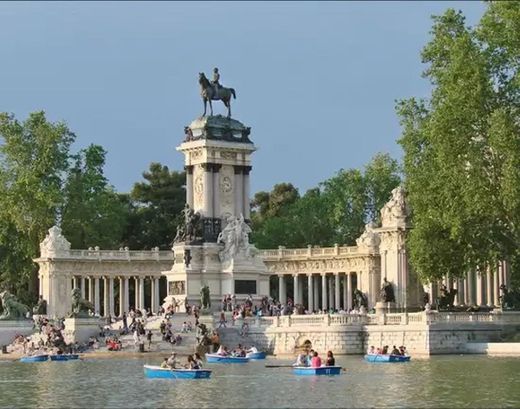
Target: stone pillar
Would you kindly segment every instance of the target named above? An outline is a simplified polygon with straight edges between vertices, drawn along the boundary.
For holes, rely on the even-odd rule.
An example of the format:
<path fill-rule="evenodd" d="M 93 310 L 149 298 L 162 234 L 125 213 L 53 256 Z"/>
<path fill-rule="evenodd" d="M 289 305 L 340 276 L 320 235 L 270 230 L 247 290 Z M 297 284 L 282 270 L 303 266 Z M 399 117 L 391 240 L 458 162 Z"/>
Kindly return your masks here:
<path fill-rule="evenodd" d="M 135 277 L 134 278 L 134 284 L 135 288 L 134 293 L 134 311 L 140 307 L 138 307 L 139 301 L 139 280 L 137 276 Z"/>
<path fill-rule="evenodd" d="M 121 317 L 126 310 L 125 307 L 125 287 L 124 283 L 125 279 L 123 277 L 119 277 L 119 316 Z"/>
<path fill-rule="evenodd" d="M 298 275 L 298 299 L 300 304 L 304 305 L 303 293 L 303 289 L 304 283 L 303 276 Z"/>
<path fill-rule="evenodd" d="M 327 296 L 329 301 L 329 308 L 333 308 L 332 309 L 336 308 L 335 305 L 335 301 L 333 287 L 333 282 L 332 277 L 328 277 L 328 292 Z"/>
<path fill-rule="evenodd" d="M 89 277 L 89 301 L 92 303 L 94 303 L 94 279 L 93 277 Z"/>
<path fill-rule="evenodd" d="M 244 214 L 243 203 L 244 202 L 243 197 L 243 189 L 244 185 L 243 180 L 243 167 L 235 164 L 234 169 L 234 179 L 235 197 L 234 195 L 235 203 L 235 216 L 240 216 L 240 214 Z"/>
<path fill-rule="evenodd" d="M 278 276 L 279 280 L 279 300 L 281 304 L 286 304 L 287 302 L 287 298 L 286 287 L 285 278 L 283 274 L 281 274 Z"/>
<path fill-rule="evenodd" d="M 186 202 L 193 210 L 193 165 L 187 165 L 185 166 L 186 176 Z"/>
<path fill-rule="evenodd" d="M 204 171 L 203 174 L 204 187 L 203 196 L 203 216 L 209 218 L 213 218 L 213 191 L 214 193 L 213 184 L 213 164 L 209 163 L 205 163 L 201 165 Z"/>
<path fill-rule="evenodd" d="M 110 314 L 109 307 L 109 298 L 108 283 L 109 279 L 106 275 L 103 279 L 104 286 L 103 293 L 103 316 L 107 318 Z"/>
<path fill-rule="evenodd" d="M 343 309 L 346 311 L 348 311 L 348 280 L 348 273 L 344 273 L 343 278 Z"/>
<path fill-rule="evenodd" d="M 320 278 L 319 275 L 315 275 L 314 277 L 313 275 L 313 281 L 314 287 L 313 285 L 314 304 L 313 302 L 314 309 L 319 309 L 319 289 L 320 281 L 319 283 Z"/>
<path fill-rule="evenodd" d="M 498 266 L 497 269 L 493 272 L 494 278 L 494 305 L 498 307 L 499 305 L 500 307 L 500 299 L 499 301 L 500 292 L 499 285 L 500 287 L 499 281 Z"/>
<path fill-rule="evenodd" d="M 458 292 L 456 297 L 458 305 L 463 305 L 465 304 L 464 279 L 459 279 L 461 278 L 457 279 L 457 288 Z"/>
<path fill-rule="evenodd" d="M 124 308 L 125 306 L 124 311 L 127 312 L 129 311 L 129 288 L 129 278 L 124 278 L 124 299 L 125 301 Z"/>
<path fill-rule="evenodd" d="M 109 299 L 108 306 L 108 311 L 111 316 L 115 315 L 114 302 L 114 279 L 113 277 L 109 277 L 108 282 L 108 294 Z"/>
<path fill-rule="evenodd" d="M 477 270 L 476 275 L 476 302 L 478 306 L 480 306 L 484 305 L 483 294 L 483 281 L 482 272 Z"/>
<path fill-rule="evenodd" d="M 339 273 L 335 273 L 334 276 L 335 281 L 334 285 L 335 297 L 335 309 L 340 309 L 340 280 Z"/>
<path fill-rule="evenodd" d="M 95 314 L 98 315 L 100 314 L 100 293 L 99 278 L 97 277 L 95 278 L 94 279 L 94 304 Z"/>
<path fill-rule="evenodd" d="M 322 279 L 322 309 L 327 311 L 328 307 L 327 286 L 327 278 L 326 273 L 322 273 L 321 275 Z"/>
<path fill-rule="evenodd" d="M 155 302 L 154 306 L 155 308 L 155 312 L 158 313 L 160 308 L 161 303 L 160 294 L 160 288 L 159 286 L 160 282 L 160 278 L 155 278 L 154 281 L 155 294 L 156 294 L 155 298 Z"/>
<path fill-rule="evenodd" d="M 314 295 L 313 276 L 312 274 L 308 274 L 308 308 L 307 308 L 311 314 L 314 309 Z"/>
<path fill-rule="evenodd" d="M 250 219 L 250 198 L 249 200 L 250 192 L 250 178 L 249 174 L 252 168 L 251 166 L 244 166 L 243 171 L 243 211 L 244 217 L 246 220 Z"/>
<path fill-rule="evenodd" d="M 293 299 L 294 305 L 298 304 L 300 303 L 299 296 L 299 291 L 298 274 L 294 274 L 293 277 L 294 286 L 293 287 Z"/>
<path fill-rule="evenodd" d="M 75 276 L 73 276 L 73 289 L 76 289 L 80 287 L 79 277 Z M 41 290 L 40 293 L 41 295 Z"/>
<path fill-rule="evenodd" d="M 455 306 L 459 305 L 459 296 L 460 296 L 458 287 L 458 280 L 457 278 L 453 278 L 452 281 L 452 286 L 454 290 L 457 290 L 457 292 L 455 295 L 453 305 Z"/>
<path fill-rule="evenodd" d="M 145 303 L 144 290 L 145 292 L 144 278 L 140 277 L 142 278 L 139 278 L 139 309 L 144 312 L 145 308 Z"/>
<path fill-rule="evenodd" d="M 486 296 L 487 306 L 491 306 L 490 307 L 494 305 L 493 303 L 492 282 L 492 272 L 490 268 L 488 267 L 486 274 L 486 288 L 487 292 Z"/>
<path fill-rule="evenodd" d="M 349 272 L 347 275 L 347 308 L 350 309 L 352 308 L 352 290 L 353 292 L 352 283 L 352 274 Z"/>
<path fill-rule="evenodd" d="M 467 274 L 467 287 L 468 285 L 467 292 L 467 303 L 470 307 L 475 305 L 474 290 L 474 272 L 470 270 Z"/>
<path fill-rule="evenodd" d="M 81 293 L 81 298 L 85 299 L 85 277 L 81 277 L 81 283 L 80 287 Z"/>
<path fill-rule="evenodd" d="M 213 172 L 212 176 L 213 180 L 213 202 L 212 206 L 213 210 L 212 211 L 213 217 L 219 217 L 221 213 L 220 204 L 220 178 L 219 180 L 220 174 L 219 172 L 222 165 L 220 164 L 213 164 L 212 170 Z"/>

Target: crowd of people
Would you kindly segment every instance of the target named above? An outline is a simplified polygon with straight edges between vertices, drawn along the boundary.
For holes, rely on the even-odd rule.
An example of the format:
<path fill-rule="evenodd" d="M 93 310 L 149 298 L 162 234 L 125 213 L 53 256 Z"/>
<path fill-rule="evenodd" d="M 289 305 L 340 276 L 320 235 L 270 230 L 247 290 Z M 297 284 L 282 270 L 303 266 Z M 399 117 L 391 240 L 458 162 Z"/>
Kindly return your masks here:
<path fill-rule="evenodd" d="M 370 346 L 367 352 L 368 355 L 388 355 L 407 356 L 406 346 L 401 346 L 398 348 L 394 345 L 392 350 L 389 355 L 388 349 L 389 351 L 389 347 L 390 346 L 386 345 L 381 348 L 375 348 L 374 346 Z"/>
<path fill-rule="evenodd" d="M 322 360 L 317 351 L 310 349 L 309 351 L 298 354 L 296 361 L 292 366 L 299 367 L 307 367 L 318 368 L 322 366 L 335 366 L 335 359 L 332 351 L 328 351 L 325 360 Z"/>

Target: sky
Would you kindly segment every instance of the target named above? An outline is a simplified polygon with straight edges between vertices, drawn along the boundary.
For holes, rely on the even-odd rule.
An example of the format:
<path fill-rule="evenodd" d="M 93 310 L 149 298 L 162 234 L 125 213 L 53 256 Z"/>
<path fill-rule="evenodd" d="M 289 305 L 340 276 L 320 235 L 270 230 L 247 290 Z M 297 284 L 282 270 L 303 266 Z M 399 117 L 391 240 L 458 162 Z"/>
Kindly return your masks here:
<path fill-rule="evenodd" d="M 464 11 L 468 25 L 476 25 L 486 7 L 480 2 L 367 2 L 0 2 L 0 37 L 2 41 L 0 67 L 0 110 L 12 113 L 22 121 L 32 111 L 44 110 L 51 121 L 65 121 L 77 137 L 73 150 L 78 150 L 92 144 L 100 144 L 108 151 L 105 175 L 119 192 L 128 192 L 153 162 L 159 162 L 174 170 L 183 170 L 184 156 L 175 150 L 184 137 L 183 128 L 204 111 L 197 82 L 199 71 L 210 76 L 214 67 L 220 68 L 221 84 L 236 89 L 237 99 L 232 102 L 233 117 L 252 127 L 251 138 L 259 149 L 252 158 L 251 193 L 271 189 L 275 183 L 291 182 L 303 193 L 342 169 L 361 168 L 378 152 L 385 152 L 399 160 L 403 155 L 396 141 L 400 134 L 399 120 L 395 112 L 395 100 L 413 97 L 429 97 L 430 85 L 421 75 L 420 51 L 430 38 L 431 14 L 440 15 L 449 7 Z M 214 102 L 215 114 L 227 112 L 221 102 Z"/>

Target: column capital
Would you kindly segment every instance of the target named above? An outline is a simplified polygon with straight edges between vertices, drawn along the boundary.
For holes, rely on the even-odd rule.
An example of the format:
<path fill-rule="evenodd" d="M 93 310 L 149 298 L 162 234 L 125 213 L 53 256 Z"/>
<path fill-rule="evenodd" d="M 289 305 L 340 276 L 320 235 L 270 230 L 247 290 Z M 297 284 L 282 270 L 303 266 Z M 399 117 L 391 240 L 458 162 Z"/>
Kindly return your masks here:
<path fill-rule="evenodd" d="M 187 174 L 191 175 L 192 173 L 193 175 L 193 170 L 194 166 L 192 165 L 185 165 L 184 168 Z"/>

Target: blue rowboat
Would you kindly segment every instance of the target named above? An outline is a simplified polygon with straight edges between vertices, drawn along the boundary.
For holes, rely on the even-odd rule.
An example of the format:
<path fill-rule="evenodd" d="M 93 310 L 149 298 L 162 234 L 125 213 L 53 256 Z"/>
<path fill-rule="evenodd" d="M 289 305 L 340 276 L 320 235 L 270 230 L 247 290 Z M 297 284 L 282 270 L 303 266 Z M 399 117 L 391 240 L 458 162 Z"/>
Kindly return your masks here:
<path fill-rule="evenodd" d="M 224 356 L 216 354 L 206 354 L 206 358 L 208 363 L 244 363 L 249 362 L 249 358 L 247 357 L 240 357 Z"/>
<path fill-rule="evenodd" d="M 55 355 L 51 355 L 49 356 L 51 361 L 64 361 L 77 360 L 79 359 L 79 355 L 77 354 L 57 354 Z"/>
<path fill-rule="evenodd" d="M 20 362 L 30 363 L 33 362 L 42 362 L 47 361 L 48 357 L 48 355 L 46 354 L 41 354 L 43 355 L 27 356 L 20 358 Z"/>
<path fill-rule="evenodd" d="M 341 371 L 341 366 L 322 366 L 320 367 L 293 367 L 293 373 L 296 375 L 340 375 Z"/>
<path fill-rule="evenodd" d="M 147 378 L 153 378 L 176 379 L 205 379 L 210 378 L 212 370 L 202 369 L 179 369 L 161 368 L 160 366 L 144 365 L 144 373 Z"/>
<path fill-rule="evenodd" d="M 406 362 L 410 361 L 411 357 L 410 356 L 394 355 L 369 354 L 368 354 L 364 356 L 364 359 L 369 362 Z"/>
<path fill-rule="evenodd" d="M 256 352 L 254 353 L 249 353 L 245 356 L 251 360 L 261 360 L 266 358 L 266 352 Z"/>

